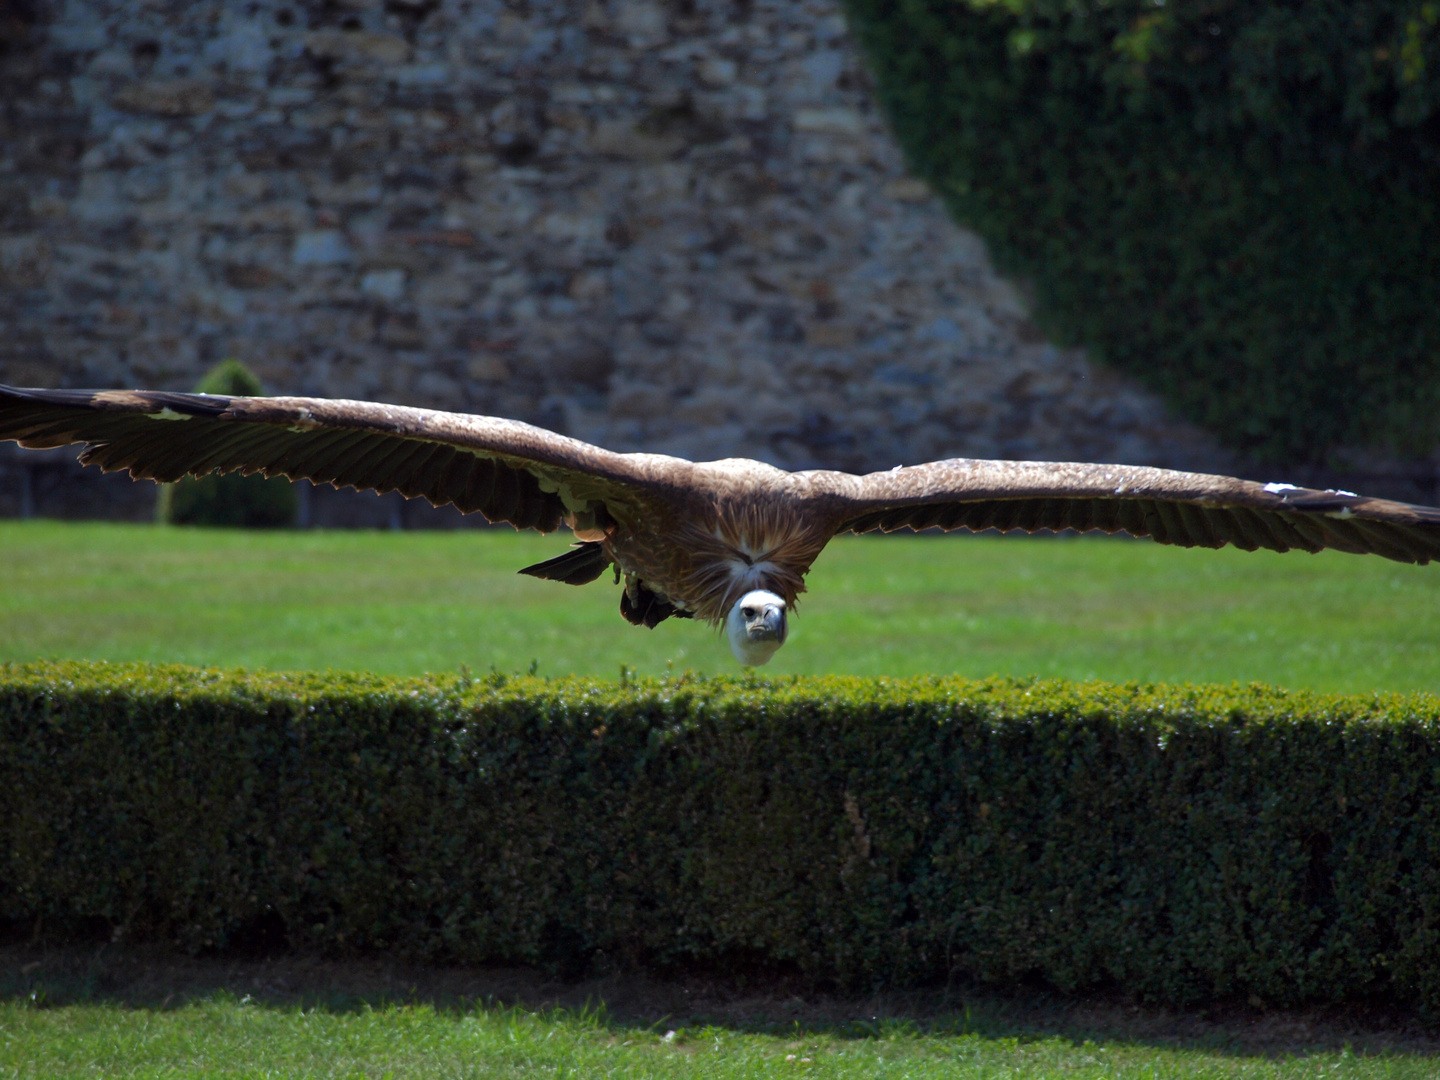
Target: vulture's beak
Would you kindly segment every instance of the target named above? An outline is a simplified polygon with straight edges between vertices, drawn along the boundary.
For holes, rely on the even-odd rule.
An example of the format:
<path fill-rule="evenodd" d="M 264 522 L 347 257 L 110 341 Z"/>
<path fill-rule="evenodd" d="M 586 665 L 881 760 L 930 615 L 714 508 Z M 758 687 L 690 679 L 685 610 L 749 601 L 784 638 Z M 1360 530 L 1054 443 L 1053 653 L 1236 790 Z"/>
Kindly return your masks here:
<path fill-rule="evenodd" d="M 761 608 L 757 608 L 754 615 L 746 619 L 746 637 L 753 642 L 772 641 L 783 644 L 787 628 L 784 608 L 776 604 L 766 604 Z"/>

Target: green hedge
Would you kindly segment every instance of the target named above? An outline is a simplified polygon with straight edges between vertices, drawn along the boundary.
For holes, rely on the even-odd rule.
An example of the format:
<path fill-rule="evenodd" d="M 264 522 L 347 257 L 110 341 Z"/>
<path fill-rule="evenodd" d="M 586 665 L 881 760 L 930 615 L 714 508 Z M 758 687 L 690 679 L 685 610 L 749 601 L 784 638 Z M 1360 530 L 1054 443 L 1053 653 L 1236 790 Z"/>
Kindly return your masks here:
<path fill-rule="evenodd" d="M 1044 328 L 1149 383 L 1189 416 L 1243 450 L 1281 460 L 1320 460 L 1340 445 L 1377 446 L 1425 455 L 1440 438 L 1440 53 L 1440 4 L 1425 0 L 846 0 L 876 76 L 880 95 L 915 171 L 945 196 L 956 215 L 984 236 L 1002 268 L 1033 281 Z"/>
<path fill-rule="evenodd" d="M 1440 699 L 1430 696 L 1323 697 L 1276 690 L 1003 680 L 720 679 L 635 682 L 253 674 L 174 667 L 62 663 L 0 666 L 0 916 L 28 932 L 37 918 L 54 934 L 100 929 L 210 950 L 281 919 L 292 948 L 335 955 L 385 949 L 423 960 L 538 963 L 572 974 L 587 968 L 797 972 L 815 984 L 861 989 L 932 984 L 963 975 L 1005 985 L 1037 978 L 1064 990 L 1114 986 L 1151 1000 L 1182 1003 L 1255 994 L 1268 1002 L 1339 1001 L 1386 993 L 1440 1008 Z"/>

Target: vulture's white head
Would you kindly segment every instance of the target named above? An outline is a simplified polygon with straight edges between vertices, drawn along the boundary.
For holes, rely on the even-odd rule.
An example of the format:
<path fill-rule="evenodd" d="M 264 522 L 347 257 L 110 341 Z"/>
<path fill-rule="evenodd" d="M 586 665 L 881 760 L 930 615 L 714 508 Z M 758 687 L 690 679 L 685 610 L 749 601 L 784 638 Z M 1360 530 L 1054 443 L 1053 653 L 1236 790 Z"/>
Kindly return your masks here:
<path fill-rule="evenodd" d="M 734 605 L 726 618 L 725 631 L 733 653 L 741 665 L 758 666 L 767 663 L 784 642 L 788 633 L 786 601 L 774 593 L 764 590 L 755 590 L 745 594 Z"/>

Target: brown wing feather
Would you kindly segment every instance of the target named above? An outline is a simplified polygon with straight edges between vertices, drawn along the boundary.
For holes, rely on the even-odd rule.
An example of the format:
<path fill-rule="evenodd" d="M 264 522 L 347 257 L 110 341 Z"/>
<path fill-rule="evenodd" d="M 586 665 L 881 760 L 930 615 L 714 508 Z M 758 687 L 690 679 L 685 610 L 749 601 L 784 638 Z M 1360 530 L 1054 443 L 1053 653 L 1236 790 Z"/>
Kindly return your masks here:
<path fill-rule="evenodd" d="M 560 524 L 567 510 L 559 486 L 573 489 L 571 499 L 604 502 L 612 516 L 639 512 L 659 499 L 652 477 L 674 460 L 650 455 L 620 455 L 517 421 L 369 403 L 301 398 L 245 398 L 160 392 L 17 389 L 0 385 L 0 438 L 36 448 L 86 443 L 81 459 L 108 471 L 127 469 L 133 477 L 167 481 L 214 471 L 260 472 L 384 492 L 391 490 L 526 528 L 549 532 Z"/>
<path fill-rule="evenodd" d="M 1440 509 L 1335 492 L 1260 483 L 1227 477 L 1131 466 L 956 459 L 855 477 L 832 473 L 810 473 L 812 491 L 826 491 L 836 532 L 892 531 L 905 528 L 1064 530 L 1119 532 L 1184 546 L 1318 550 L 1329 548 L 1355 553 L 1375 553 L 1394 560 L 1422 564 L 1440 558 Z"/>

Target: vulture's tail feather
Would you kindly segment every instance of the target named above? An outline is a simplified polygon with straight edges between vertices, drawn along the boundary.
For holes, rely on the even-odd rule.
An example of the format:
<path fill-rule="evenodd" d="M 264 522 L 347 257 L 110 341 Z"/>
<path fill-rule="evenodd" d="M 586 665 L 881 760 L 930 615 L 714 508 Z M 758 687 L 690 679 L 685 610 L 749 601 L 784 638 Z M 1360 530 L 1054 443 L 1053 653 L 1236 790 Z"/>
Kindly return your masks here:
<path fill-rule="evenodd" d="M 609 559 L 605 556 L 602 543 L 595 541 L 584 541 L 574 544 L 570 550 L 559 556 L 521 569 L 519 573 L 573 585 L 583 585 L 597 579 L 609 565 Z"/>

